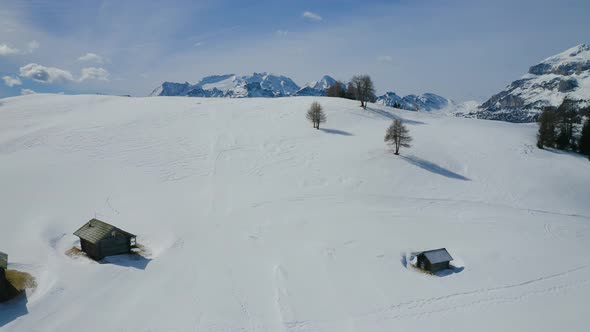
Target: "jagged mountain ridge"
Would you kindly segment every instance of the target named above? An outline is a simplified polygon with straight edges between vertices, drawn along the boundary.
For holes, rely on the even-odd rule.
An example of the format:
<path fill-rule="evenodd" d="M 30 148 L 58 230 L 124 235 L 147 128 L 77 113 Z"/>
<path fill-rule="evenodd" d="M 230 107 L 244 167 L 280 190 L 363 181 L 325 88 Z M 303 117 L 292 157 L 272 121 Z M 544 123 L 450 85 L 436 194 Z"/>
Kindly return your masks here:
<path fill-rule="evenodd" d="M 253 73 L 252 75 L 238 76 L 234 74 L 218 75 L 209 76 L 205 77 L 195 84 L 186 83 L 165 82 L 151 93 L 150 96 L 181 96 L 204 97 L 225 97 L 234 98 L 257 97 L 280 97 L 302 95 L 325 95 L 326 85 L 336 81 L 328 75 L 324 76 L 320 81 L 314 82 L 314 86 L 306 86 L 303 89 L 288 77 L 281 75 L 277 75 L 264 72 L 265 73 Z"/>
<path fill-rule="evenodd" d="M 402 97 L 393 92 L 387 92 L 387 93 L 377 98 L 377 103 L 388 106 L 393 107 L 397 106 L 398 108 L 415 111 L 420 110 L 433 111 L 443 109 L 454 103 L 451 100 L 432 93 L 425 93 L 421 95 L 416 95 L 412 94 Z"/>
<path fill-rule="evenodd" d="M 590 45 L 581 44 L 556 55 L 552 56 L 529 68 L 528 72 L 520 79 L 513 82 L 502 91 L 489 99 L 468 115 L 483 119 L 500 120 L 512 122 L 532 122 L 536 120 L 542 109 L 548 106 L 558 106 L 566 97 L 576 101 L 577 107 L 581 108 L 590 105 Z"/>

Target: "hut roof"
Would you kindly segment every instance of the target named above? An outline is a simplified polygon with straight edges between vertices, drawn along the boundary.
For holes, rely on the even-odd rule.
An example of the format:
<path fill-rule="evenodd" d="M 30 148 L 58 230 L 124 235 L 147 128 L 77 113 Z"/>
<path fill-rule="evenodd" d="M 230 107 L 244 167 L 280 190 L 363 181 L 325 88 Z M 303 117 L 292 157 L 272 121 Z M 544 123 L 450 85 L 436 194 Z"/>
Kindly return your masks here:
<path fill-rule="evenodd" d="M 105 222 L 101 221 L 97 219 L 92 219 L 75 232 L 74 234 L 82 239 L 94 244 L 98 243 L 101 240 L 106 237 L 111 235 L 113 231 L 118 232 L 130 237 L 137 237 L 130 233 L 124 231 L 116 227 Z"/>
<path fill-rule="evenodd" d="M 433 250 L 425 251 L 420 254 L 422 254 L 427 258 L 430 263 L 434 264 L 448 261 L 452 261 L 453 259 L 452 257 L 445 248 L 440 248 L 442 249 L 437 249 Z"/>
<path fill-rule="evenodd" d="M 7 269 L 8 255 L 2 252 L 0 252 L 0 268 L 5 269 Z"/>

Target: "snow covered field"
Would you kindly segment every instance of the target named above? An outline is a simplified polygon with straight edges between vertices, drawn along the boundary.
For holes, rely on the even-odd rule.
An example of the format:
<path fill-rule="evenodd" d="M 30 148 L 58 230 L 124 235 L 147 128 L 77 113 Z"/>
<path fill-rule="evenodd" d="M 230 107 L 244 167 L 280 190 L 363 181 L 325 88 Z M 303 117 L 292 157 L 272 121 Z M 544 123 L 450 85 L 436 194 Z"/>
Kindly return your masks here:
<path fill-rule="evenodd" d="M 590 312 L 590 162 L 583 156 L 535 149 L 536 125 L 486 121 L 404 111 L 373 105 L 363 111 L 356 102 L 341 99 L 302 97 L 267 99 L 208 99 L 173 97 L 132 98 L 100 96 L 31 95 L 0 100 L 0 200 L 2 207 L 0 250 L 9 253 L 9 267 L 32 273 L 39 286 L 24 301 L 0 305 L 0 331 L 540 331 L 587 331 Z M 118 256 L 103 264 L 64 255 L 78 240 L 71 233 L 94 216 L 138 235 L 138 241 L 151 250 L 147 260 Z M 465 268 L 461 272 L 438 277 L 416 272 L 403 265 L 407 252 L 445 247 Z M 399 157 L 388 152 L 382 138 L 393 118 L 403 118 L 415 140 Z M 313 100 L 319 100 L 329 115 L 324 130 L 315 130 L 305 121 L 305 112 Z"/>

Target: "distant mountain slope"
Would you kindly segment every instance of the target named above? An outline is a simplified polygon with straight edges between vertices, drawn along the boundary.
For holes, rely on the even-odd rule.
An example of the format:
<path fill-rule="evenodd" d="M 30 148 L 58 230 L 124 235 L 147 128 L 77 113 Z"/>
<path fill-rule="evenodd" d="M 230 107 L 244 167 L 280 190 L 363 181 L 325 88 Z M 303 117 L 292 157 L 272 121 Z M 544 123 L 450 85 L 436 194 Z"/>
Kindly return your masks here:
<path fill-rule="evenodd" d="M 165 82 L 153 91 L 149 96 L 182 96 L 205 97 L 228 97 L 233 98 L 258 97 L 312 96 L 325 96 L 327 89 L 332 85 L 336 83 L 335 79 L 325 74 L 320 80 L 309 83 L 303 87 L 298 86 L 291 78 L 281 75 L 277 75 L 266 73 L 253 73 L 252 75 L 240 76 L 233 74 L 206 76 L 194 85 L 187 82 L 183 83 Z"/>
<path fill-rule="evenodd" d="M 479 107 L 477 111 L 471 113 L 469 115 L 484 119 L 501 120 L 513 122 L 530 122 L 535 121 L 542 109 L 547 106 L 557 106 L 567 97 L 577 101 L 580 107 L 589 105 L 590 96 L 590 45 L 582 44 L 548 58 L 530 68 L 527 74 L 520 79 L 513 82 L 504 90 L 493 96 Z"/>
<path fill-rule="evenodd" d="M 387 92 L 387 93 L 377 98 L 377 103 L 392 107 L 397 106 L 402 109 L 415 111 L 420 109 L 421 110 L 431 111 L 443 109 L 452 104 L 452 101 L 448 99 L 432 93 L 425 93 L 421 95 L 413 95 L 413 94 L 402 97 L 398 96 L 395 92 Z"/>
<path fill-rule="evenodd" d="M 218 75 L 204 77 L 197 84 L 165 82 L 151 93 L 150 96 L 183 96 L 206 97 L 231 97 L 235 98 L 246 97 L 277 97 L 294 95 L 301 88 L 289 78 L 285 76 L 266 73 L 253 73 L 252 75 L 238 76 L 234 74 Z"/>

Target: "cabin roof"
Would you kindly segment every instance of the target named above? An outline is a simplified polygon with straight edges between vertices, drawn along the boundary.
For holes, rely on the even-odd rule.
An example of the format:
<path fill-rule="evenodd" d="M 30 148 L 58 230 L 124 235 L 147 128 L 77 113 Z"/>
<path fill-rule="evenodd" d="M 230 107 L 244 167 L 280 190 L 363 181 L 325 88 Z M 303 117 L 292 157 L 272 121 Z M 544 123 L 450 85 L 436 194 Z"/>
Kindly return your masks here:
<path fill-rule="evenodd" d="M 89 221 L 74 233 L 74 234 L 82 239 L 94 244 L 98 243 L 99 241 L 108 236 L 114 231 L 119 232 L 127 236 L 132 237 L 136 237 L 135 235 L 131 234 L 105 222 L 101 221 L 97 219 L 92 219 Z"/>
<path fill-rule="evenodd" d="M 2 252 L 0 252 L 0 268 L 5 269 L 7 269 L 8 255 Z"/>
<path fill-rule="evenodd" d="M 452 261 L 453 259 L 452 257 L 445 248 L 440 248 L 442 249 L 437 249 L 433 250 L 425 251 L 420 254 L 423 254 L 426 258 L 432 264 L 434 264 L 443 262 Z"/>

